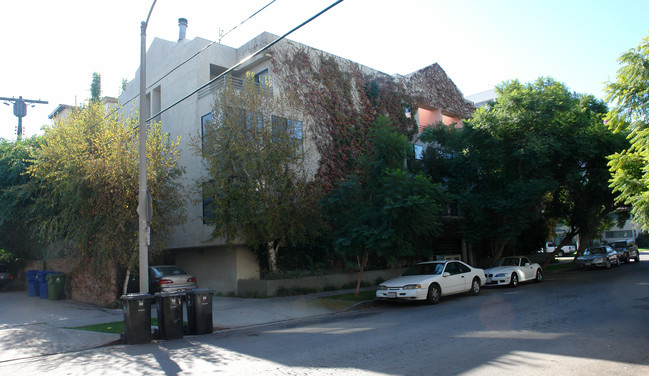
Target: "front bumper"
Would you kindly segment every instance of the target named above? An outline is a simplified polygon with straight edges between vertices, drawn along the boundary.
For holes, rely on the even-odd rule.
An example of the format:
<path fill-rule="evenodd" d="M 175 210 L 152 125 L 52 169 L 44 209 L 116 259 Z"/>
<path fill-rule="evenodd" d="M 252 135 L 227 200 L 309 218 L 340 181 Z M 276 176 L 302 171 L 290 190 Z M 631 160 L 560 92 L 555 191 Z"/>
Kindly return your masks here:
<path fill-rule="evenodd" d="M 376 299 L 393 300 L 425 300 L 427 295 L 427 290 L 422 288 L 414 289 L 389 288 L 386 290 L 377 290 L 376 295 Z"/>
<path fill-rule="evenodd" d="M 606 261 L 593 261 L 590 260 L 586 261 L 579 261 L 575 262 L 576 267 L 580 268 L 599 267 L 605 267 L 606 265 Z"/>
<path fill-rule="evenodd" d="M 501 277 L 487 277 L 486 281 L 485 286 L 502 286 L 509 285 L 511 281 L 511 278 L 508 274 L 507 276 Z"/>

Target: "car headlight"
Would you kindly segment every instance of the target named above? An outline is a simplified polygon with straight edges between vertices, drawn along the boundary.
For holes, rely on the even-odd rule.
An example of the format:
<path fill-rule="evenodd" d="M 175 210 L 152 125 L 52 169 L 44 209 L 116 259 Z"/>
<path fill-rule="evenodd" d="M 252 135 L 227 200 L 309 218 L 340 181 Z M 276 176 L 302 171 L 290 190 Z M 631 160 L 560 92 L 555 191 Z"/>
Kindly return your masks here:
<path fill-rule="evenodd" d="M 499 273 L 494 276 L 494 277 L 498 278 L 499 277 L 505 277 L 506 274 L 504 273 Z"/>
<path fill-rule="evenodd" d="M 383 285 L 379 285 L 378 290 L 387 290 L 387 286 Z"/>
<path fill-rule="evenodd" d="M 419 284 L 409 284 L 411 285 L 407 285 L 403 286 L 404 291 L 405 290 L 410 289 L 416 289 L 421 288 L 421 285 Z"/>

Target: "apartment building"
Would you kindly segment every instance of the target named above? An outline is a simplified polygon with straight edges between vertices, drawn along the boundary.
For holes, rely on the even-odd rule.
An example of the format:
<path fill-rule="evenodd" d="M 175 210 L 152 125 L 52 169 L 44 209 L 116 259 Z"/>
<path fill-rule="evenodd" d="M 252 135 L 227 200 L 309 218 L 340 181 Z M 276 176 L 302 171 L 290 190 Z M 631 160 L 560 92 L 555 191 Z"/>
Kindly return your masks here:
<path fill-rule="evenodd" d="M 232 47 L 197 37 L 191 40 L 185 38 L 186 21 L 182 22 L 178 42 L 155 38 L 146 54 L 146 118 L 154 116 L 164 109 L 164 112 L 153 119 L 161 122 L 163 131 L 180 138 L 181 155 L 179 162 L 186 170 L 183 185 L 187 199 L 187 221 L 170 235 L 168 247 L 176 263 L 196 275 L 201 287 L 208 287 L 222 293 L 237 292 L 237 281 L 241 279 L 259 279 L 260 271 L 256 256 L 242 243 L 227 250 L 223 239 L 211 239 L 212 228 L 203 223 L 203 206 L 192 192 L 192 185 L 204 173 L 201 159 L 191 147 L 191 141 L 200 137 L 203 123 L 210 118 L 214 101 L 213 93 L 220 86 L 218 81 L 202 87 L 243 60 L 278 38 L 273 34 L 263 33 L 238 48 Z M 440 121 L 462 127 L 462 119 L 469 118 L 474 110 L 473 103 L 466 99 L 438 64 L 434 64 L 405 76 L 391 76 L 305 45 L 285 39 L 246 61 L 230 72 L 234 79 L 243 79 L 247 72 L 252 72 L 261 83 L 269 78 L 273 81 L 272 90 L 281 90 L 283 78 L 278 73 L 277 64 L 282 61 L 279 57 L 299 49 L 313 55 L 326 55 L 367 74 L 379 76 L 397 82 L 417 99 L 417 109 L 412 111 L 420 131 L 426 126 Z M 310 137 L 314 121 L 306 115 L 301 121 L 303 140 L 303 148 L 307 153 L 308 170 L 315 173 L 319 159 L 314 137 Z M 139 70 L 118 99 L 126 112 L 135 114 L 139 107 Z M 179 100 L 196 91 L 185 100 Z"/>

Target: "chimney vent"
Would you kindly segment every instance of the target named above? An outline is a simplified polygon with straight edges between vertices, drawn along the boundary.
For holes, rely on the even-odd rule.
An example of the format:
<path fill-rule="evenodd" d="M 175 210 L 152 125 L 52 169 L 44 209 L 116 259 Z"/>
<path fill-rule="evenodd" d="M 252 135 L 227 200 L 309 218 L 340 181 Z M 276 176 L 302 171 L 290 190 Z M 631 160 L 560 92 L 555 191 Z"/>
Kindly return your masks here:
<path fill-rule="evenodd" d="M 188 22 L 186 18 L 180 18 L 178 19 L 179 27 L 179 37 L 178 42 L 179 42 L 185 39 L 187 26 L 188 26 Z"/>

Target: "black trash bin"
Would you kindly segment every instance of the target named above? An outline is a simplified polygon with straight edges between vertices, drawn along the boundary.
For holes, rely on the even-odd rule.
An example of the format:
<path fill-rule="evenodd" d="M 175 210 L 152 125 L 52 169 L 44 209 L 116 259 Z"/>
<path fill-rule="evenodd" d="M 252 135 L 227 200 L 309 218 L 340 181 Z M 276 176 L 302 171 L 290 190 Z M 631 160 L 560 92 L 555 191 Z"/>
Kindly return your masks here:
<path fill-rule="evenodd" d="M 186 298 L 187 314 L 189 333 L 193 335 L 208 334 L 213 332 L 212 301 L 213 290 L 209 289 L 193 289 L 186 292 L 187 296 Z"/>
<path fill-rule="evenodd" d="M 141 344 L 150 343 L 151 339 L 151 304 L 154 298 L 152 295 L 148 294 L 133 293 L 120 296 L 123 303 L 125 329 L 124 336 L 124 342 L 128 344 Z"/>
<path fill-rule="evenodd" d="M 183 302 L 185 295 L 184 291 L 178 292 L 164 292 L 155 294 L 156 305 L 159 335 L 161 339 L 169 340 L 174 339 L 179 339 L 183 337 Z"/>

